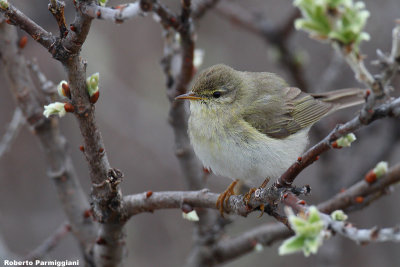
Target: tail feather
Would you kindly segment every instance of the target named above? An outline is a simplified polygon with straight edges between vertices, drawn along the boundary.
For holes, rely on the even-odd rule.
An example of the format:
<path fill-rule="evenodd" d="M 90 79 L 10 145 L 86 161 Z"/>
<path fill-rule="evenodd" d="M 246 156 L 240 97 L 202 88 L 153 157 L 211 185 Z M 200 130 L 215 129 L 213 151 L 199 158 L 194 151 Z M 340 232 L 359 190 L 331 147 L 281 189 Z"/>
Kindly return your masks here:
<path fill-rule="evenodd" d="M 325 93 L 311 94 L 314 98 L 324 102 L 331 103 L 334 105 L 333 111 L 353 106 L 359 105 L 365 102 L 365 90 L 357 88 L 348 88 L 327 92 Z"/>

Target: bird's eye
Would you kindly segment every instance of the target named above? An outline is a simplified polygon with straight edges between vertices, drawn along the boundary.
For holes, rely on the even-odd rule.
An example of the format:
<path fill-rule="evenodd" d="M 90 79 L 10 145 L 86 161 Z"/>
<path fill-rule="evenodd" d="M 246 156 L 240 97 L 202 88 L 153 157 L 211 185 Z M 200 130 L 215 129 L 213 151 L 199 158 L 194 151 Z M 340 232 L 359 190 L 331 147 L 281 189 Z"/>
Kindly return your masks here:
<path fill-rule="evenodd" d="M 220 91 L 216 91 L 213 93 L 213 97 L 215 98 L 219 98 L 221 96 L 221 92 Z"/>

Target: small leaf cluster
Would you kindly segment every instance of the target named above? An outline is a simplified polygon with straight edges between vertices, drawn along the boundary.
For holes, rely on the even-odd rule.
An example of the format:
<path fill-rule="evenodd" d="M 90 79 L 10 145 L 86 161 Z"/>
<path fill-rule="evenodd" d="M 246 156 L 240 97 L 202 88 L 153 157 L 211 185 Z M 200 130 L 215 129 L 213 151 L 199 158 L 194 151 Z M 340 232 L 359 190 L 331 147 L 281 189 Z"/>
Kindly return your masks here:
<path fill-rule="evenodd" d="M 342 45 L 352 45 L 356 50 L 360 42 L 364 40 L 369 40 L 369 34 L 363 31 L 367 20 L 370 14 L 365 8 L 365 4 L 362 2 L 353 2 L 353 0 L 295 0 L 293 4 L 300 9 L 303 17 L 295 21 L 295 25 L 296 29 L 300 29 L 308 32 L 314 37 L 324 40 L 329 40 L 337 42 Z"/>
<path fill-rule="evenodd" d="M 315 206 L 311 206 L 308 213 L 307 217 L 303 216 L 303 217 L 294 215 L 292 211 L 288 218 L 290 223 L 290 224 L 296 235 L 286 240 L 285 240 L 279 248 L 279 254 L 281 255 L 290 254 L 295 252 L 302 251 L 307 258 L 311 253 L 316 254 L 318 250 L 322 243 L 324 236 L 324 231 L 325 225 L 323 221 L 320 217 L 319 212 Z"/>

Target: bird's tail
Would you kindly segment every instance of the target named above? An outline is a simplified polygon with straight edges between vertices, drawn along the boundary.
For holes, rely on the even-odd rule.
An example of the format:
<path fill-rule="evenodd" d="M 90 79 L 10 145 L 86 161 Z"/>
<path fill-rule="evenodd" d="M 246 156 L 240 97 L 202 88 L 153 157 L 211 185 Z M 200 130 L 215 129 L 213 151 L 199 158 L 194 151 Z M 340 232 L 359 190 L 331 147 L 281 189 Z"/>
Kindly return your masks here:
<path fill-rule="evenodd" d="M 348 88 L 327 92 L 325 93 L 311 94 L 314 98 L 324 102 L 330 103 L 334 105 L 334 110 L 337 110 L 361 104 L 365 102 L 365 90 L 357 88 Z"/>

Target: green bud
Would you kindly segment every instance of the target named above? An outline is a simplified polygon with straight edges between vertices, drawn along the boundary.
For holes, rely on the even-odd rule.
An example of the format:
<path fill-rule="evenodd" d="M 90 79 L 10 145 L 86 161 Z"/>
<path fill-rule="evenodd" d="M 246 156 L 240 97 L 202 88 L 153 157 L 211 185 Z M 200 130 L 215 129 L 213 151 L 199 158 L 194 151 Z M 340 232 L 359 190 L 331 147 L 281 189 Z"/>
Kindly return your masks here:
<path fill-rule="evenodd" d="M 98 88 L 99 82 L 99 74 L 98 72 L 93 74 L 86 79 L 87 89 L 90 97 L 92 97 L 98 90 L 99 92 L 99 86 Z"/>
<path fill-rule="evenodd" d="M 344 45 L 353 45 L 357 49 L 359 43 L 364 40 L 369 40 L 369 35 L 362 31 L 370 14 L 369 11 L 365 10 L 365 4 L 362 2 L 355 2 L 352 0 L 295 0 L 294 5 L 298 7 L 301 11 L 303 18 L 296 20 L 295 25 L 296 29 L 300 29 L 308 32 L 312 35 L 322 40 L 326 39 L 338 42 Z"/>
<path fill-rule="evenodd" d="M 9 8 L 9 4 L 7 0 L 0 0 L 0 8 L 4 10 L 8 9 Z"/>
<path fill-rule="evenodd" d="M 352 142 L 354 142 L 356 140 L 356 136 L 352 133 L 350 133 L 336 140 L 338 147 L 350 147 Z"/>
<path fill-rule="evenodd" d="M 58 115 L 59 117 L 63 117 L 66 113 L 66 111 L 64 107 L 66 103 L 56 102 L 48 105 L 44 106 L 44 110 L 43 115 L 48 118 L 49 118 L 50 115 Z"/>
<path fill-rule="evenodd" d="M 183 212 L 182 215 L 183 219 L 185 219 L 191 221 L 199 221 L 199 218 L 195 210 L 192 211 L 188 213 Z"/>
<path fill-rule="evenodd" d="M 388 170 L 388 163 L 384 161 L 380 161 L 382 162 L 379 162 L 373 170 L 373 171 L 376 175 L 377 179 L 378 178 L 386 174 Z"/>
<path fill-rule="evenodd" d="M 108 0 L 98 0 L 100 5 L 103 6 L 105 6 L 107 4 Z"/>
<path fill-rule="evenodd" d="M 335 210 L 335 211 L 330 214 L 332 215 L 330 215 L 333 220 L 338 221 L 345 221 L 349 218 L 348 217 L 342 210 Z"/>

